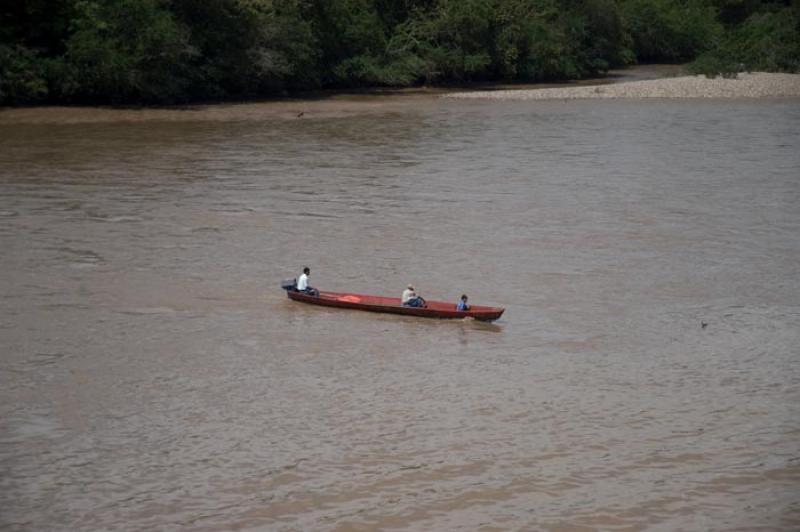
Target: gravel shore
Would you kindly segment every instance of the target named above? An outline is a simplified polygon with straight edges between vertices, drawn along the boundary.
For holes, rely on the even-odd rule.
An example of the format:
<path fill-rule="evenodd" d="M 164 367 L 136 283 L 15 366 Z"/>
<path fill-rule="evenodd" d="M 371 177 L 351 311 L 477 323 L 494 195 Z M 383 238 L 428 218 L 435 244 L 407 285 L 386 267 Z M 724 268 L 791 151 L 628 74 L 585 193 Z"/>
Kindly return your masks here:
<path fill-rule="evenodd" d="M 451 98 L 497 99 L 508 100 L 528 100 L 614 98 L 752 98 L 775 97 L 800 97 L 800 74 L 752 73 L 740 74 L 734 79 L 717 78 L 711 79 L 704 76 L 688 76 L 590 86 L 532 89 L 464 92 L 452 93 L 444 96 Z"/>

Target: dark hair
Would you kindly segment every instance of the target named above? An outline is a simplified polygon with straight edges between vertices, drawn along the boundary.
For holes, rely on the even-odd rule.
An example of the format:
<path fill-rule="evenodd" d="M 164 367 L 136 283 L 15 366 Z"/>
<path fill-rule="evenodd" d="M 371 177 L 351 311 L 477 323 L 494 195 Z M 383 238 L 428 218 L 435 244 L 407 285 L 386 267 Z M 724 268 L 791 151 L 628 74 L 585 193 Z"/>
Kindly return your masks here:
<path fill-rule="evenodd" d="M 461 298 L 462 300 L 464 299 L 468 299 L 468 298 L 466 294 L 462 294 Z"/>
<path fill-rule="evenodd" d="M 310 268 L 306 267 L 303 268 L 303 273 L 308 274 L 310 273 Z"/>

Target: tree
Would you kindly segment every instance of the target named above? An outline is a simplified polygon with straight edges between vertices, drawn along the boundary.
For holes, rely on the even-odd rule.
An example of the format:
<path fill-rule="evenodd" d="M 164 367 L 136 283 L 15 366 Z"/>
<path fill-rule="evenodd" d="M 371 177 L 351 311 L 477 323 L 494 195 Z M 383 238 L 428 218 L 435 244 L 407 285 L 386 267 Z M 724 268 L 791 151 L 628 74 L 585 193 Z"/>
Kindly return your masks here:
<path fill-rule="evenodd" d="M 682 61 L 693 58 L 714 46 L 722 32 L 722 25 L 716 20 L 714 7 L 704 0 L 624 0 L 622 10 L 625 26 L 633 40 L 633 48 L 639 61 Z"/>
<path fill-rule="evenodd" d="M 56 89 L 63 97 L 80 101 L 108 101 L 115 103 L 138 101 L 146 103 L 181 100 L 185 98 L 188 81 L 187 62 L 195 53 L 189 45 L 187 31 L 177 24 L 173 16 L 159 0 L 83 0 L 75 3 L 76 15 L 72 25 L 73 31 L 66 44 L 65 65 Z"/>

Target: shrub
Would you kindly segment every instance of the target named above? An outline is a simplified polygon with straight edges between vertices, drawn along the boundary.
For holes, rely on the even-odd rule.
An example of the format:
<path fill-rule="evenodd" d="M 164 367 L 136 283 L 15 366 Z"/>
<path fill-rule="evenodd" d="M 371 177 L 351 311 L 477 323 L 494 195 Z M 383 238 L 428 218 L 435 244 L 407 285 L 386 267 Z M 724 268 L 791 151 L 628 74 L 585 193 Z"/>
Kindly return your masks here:
<path fill-rule="evenodd" d="M 703 54 L 689 66 L 690 71 L 710 75 L 744 71 L 800 72 L 800 8 L 796 6 L 773 12 L 754 13 L 744 23 L 728 32 L 715 48 Z"/>
<path fill-rule="evenodd" d="M 41 62 L 33 51 L 23 46 L 10 46 L 0 44 L 0 104 L 20 104 L 33 103 L 43 100 L 48 94 L 47 84 L 44 75 L 44 70 Z"/>
<path fill-rule="evenodd" d="M 722 32 L 722 25 L 717 21 L 714 8 L 707 2 L 699 0 L 676 1 L 672 0 L 625 0 L 622 7 L 625 26 L 633 41 L 633 48 L 638 60 L 647 62 L 666 61 L 682 61 L 693 58 L 714 46 Z"/>

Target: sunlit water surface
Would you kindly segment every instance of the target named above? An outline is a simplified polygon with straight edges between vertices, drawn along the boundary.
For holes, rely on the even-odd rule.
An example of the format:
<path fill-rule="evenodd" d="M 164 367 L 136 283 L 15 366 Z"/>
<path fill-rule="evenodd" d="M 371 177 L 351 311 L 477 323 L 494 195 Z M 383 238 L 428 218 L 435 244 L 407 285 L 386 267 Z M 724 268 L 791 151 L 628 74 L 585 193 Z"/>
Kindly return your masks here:
<path fill-rule="evenodd" d="M 461 102 L 424 94 L 222 106 L 176 110 L 29 109 L 0 111 L 0 528 L 6 530 L 751 530 L 800 528 L 800 105 L 794 100 L 680 101 Z M 323 289 L 397 295 L 410 281 L 424 297 L 454 301 L 465 291 L 473 303 L 507 307 L 496 324 L 428 320 L 313 307 L 290 302 L 278 284 L 310 265 L 312 284 Z"/>

